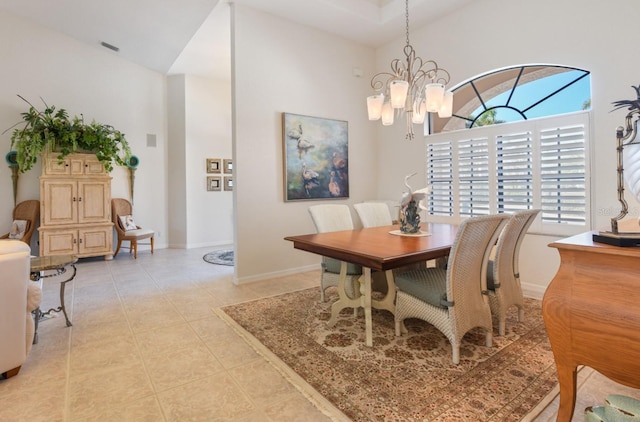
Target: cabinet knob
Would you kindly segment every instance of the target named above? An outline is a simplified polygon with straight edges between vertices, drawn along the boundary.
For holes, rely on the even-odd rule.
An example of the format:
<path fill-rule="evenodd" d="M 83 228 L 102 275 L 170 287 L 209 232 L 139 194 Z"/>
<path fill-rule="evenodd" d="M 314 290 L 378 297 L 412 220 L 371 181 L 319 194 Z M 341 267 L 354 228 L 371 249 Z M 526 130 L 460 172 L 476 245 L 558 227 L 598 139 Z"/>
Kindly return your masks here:
<path fill-rule="evenodd" d="M 79 197 L 78 200 L 78 202 L 81 202 L 82 201 L 82 197 Z"/>
<path fill-rule="evenodd" d="M 76 198 L 74 196 L 72 199 L 72 202 L 76 202 Z"/>

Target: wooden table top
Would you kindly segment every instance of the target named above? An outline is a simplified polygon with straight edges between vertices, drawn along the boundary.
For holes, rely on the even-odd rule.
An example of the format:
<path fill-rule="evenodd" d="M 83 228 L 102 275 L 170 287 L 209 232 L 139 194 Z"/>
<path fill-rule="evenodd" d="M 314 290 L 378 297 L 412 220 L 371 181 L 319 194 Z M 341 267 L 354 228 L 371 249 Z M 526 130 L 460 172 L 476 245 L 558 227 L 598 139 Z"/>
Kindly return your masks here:
<path fill-rule="evenodd" d="M 383 271 L 448 255 L 455 238 L 458 229 L 457 225 L 434 223 L 426 223 L 421 225 L 423 231 L 431 234 L 427 236 L 406 236 L 393 234 L 389 232 L 400 230 L 398 225 L 367 228 L 351 230 L 293 236 L 288 236 L 283 239 L 293 242 L 294 248 L 364 266 L 376 270 Z"/>
<path fill-rule="evenodd" d="M 585 251 L 607 255 L 639 257 L 640 259 L 640 247 L 621 247 L 593 241 L 593 234 L 598 234 L 598 231 L 589 231 L 550 243 L 548 246 L 556 248 L 560 250 L 564 250 Z"/>

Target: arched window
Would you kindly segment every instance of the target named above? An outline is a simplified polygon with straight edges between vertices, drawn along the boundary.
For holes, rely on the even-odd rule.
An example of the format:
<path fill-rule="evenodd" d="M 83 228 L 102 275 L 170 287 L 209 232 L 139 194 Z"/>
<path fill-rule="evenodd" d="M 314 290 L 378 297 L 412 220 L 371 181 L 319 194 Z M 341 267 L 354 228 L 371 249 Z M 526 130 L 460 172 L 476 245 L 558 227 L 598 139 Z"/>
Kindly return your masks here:
<path fill-rule="evenodd" d="M 590 72 L 572 67 L 556 65 L 521 65 L 492 71 L 475 77 L 459 85 L 452 90 L 454 94 L 453 115 L 449 118 L 443 119 L 433 116 L 432 129 L 431 133 L 437 133 L 500 123 L 520 121 L 590 109 Z"/>
<path fill-rule="evenodd" d="M 534 232 L 558 235 L 574 234 L 590 228 L 589 141 L 590 78 L 588 71 L 564 66 L 536 65 L 511 67 L 486 73 L 459 85 L 454 91 L 454 114 L 450 119 L 432 119 L 432 134 L 426 138 L 426 165 L 427 183 L 431 188 L 428 200 L 428 213 L 433 221 L 455 222 L 468 217 L 498 213 L 510 213 L 527 209 L 542 209 L 540 216 L 532 226 Z"/>

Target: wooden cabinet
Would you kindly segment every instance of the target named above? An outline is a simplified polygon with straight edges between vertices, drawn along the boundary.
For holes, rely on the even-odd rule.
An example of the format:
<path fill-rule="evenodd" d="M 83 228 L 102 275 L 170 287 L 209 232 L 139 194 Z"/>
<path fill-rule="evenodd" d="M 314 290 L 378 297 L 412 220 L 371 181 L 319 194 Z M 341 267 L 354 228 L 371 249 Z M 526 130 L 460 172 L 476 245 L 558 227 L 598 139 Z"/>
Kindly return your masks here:
<path fill-rule="evenodd" d="M 586 365 L 619 383 L 640 389 L 640 301 L 636 298 L 640 284 L 640 247 L 619 247 L 593 242 L 592 237 L 595 232 L 588 232 L 558 241 L 548 245 L 558 249 L 561 260 L 560 268 L 544 294 L 542 306 L 543 316 L 556 363 L 560 388 L 560 400 L 557 421 L 570 422 L 575 408 L 577 366 Z"/>
<path fill-rule="evenodd" d="M 73 254 L 79 257 L 103 256 L 107 259 L 113 259 L 112 244 L 113 240 L 110 203 L 111 199 L 111 178 L 102 165 L 93 154 L 73 154 L 60 161 L 54 153 L 43 157 L 43 168 L 40 184 L 41 212 L 39 234 L 41 256 Z"/>

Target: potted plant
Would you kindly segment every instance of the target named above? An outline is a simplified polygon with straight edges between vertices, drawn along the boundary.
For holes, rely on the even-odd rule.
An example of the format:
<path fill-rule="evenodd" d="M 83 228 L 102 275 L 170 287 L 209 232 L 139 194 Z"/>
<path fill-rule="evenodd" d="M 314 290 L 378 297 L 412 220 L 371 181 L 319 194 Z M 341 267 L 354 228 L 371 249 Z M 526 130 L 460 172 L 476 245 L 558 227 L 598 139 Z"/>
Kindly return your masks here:
<path fill-rule="evenodd" d="M 30 107 L 29 111 L 21 113 L 25 126 L 15 128 L 11 136 L 11 148 L 16 150 L 16 158 L 21 173 L 27 172 L 35 164 L 39 155 L 49 152 L 57 152 L 60 160 L 70 154 L 78 152 L 94 153 L 108 172 L 112 171 L 114 164 L 124 166 L 131 153 L 130 147 L 123 133 L 108 125 L 95 122 L 85 123 L 83 116 L 70 118 L 66 110 L 47 105 L 44 101 L 45 108 L 42 112 L 36 108 L 27 100 L 20 96 Z M 15 124 L 12 128 L 22 123 Z"/>

